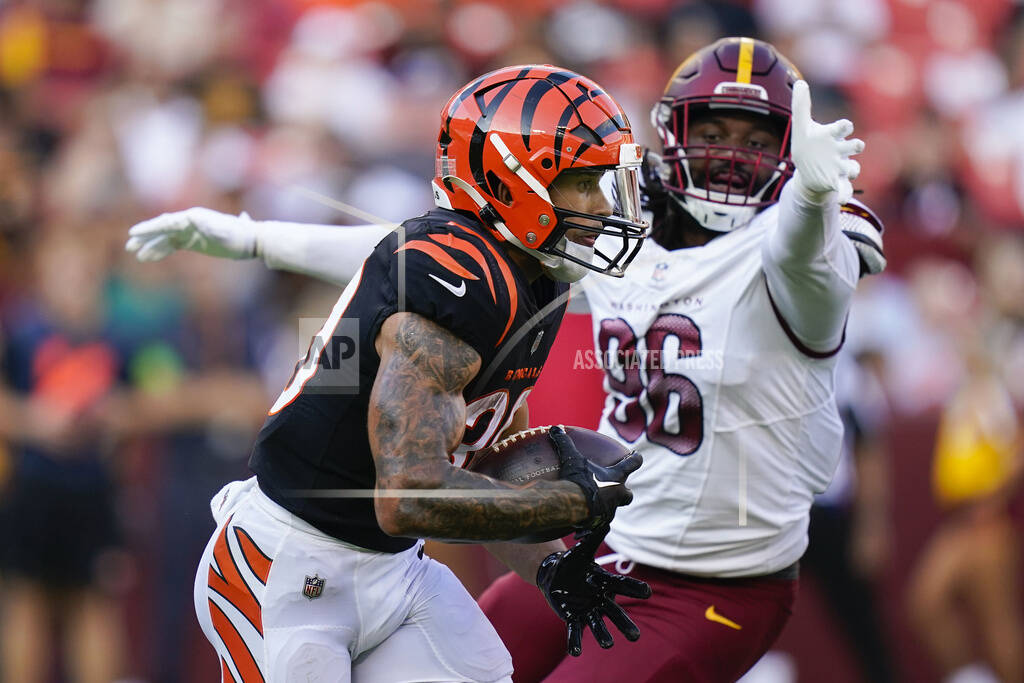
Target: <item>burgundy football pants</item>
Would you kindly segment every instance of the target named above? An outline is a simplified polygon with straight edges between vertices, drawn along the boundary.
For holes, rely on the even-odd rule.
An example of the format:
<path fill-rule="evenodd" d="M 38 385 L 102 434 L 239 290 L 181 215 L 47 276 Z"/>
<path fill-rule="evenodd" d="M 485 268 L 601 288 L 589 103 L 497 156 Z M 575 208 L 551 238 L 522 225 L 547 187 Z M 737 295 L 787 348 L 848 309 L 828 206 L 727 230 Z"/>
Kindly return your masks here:
<path fill-rule="evenodd" d="M 648 600 L 621 598 L 617 599 L 641 630 L 640 640 L 629 643 L 609 622 L 609 629 L 616 641 L 610 650 L 601 649 L 588 629 L 584 637 L 582 655 L 577 658 L 566 656 L 566 627 L 545 601 L 540 591 L 512 573 L 499 578 L 480 596 L 479 603 L 512 654 L 515 683 L 724 683 L 737 680 L 769 649 L 788 620 L 797 592 L 798 580 L 774 578 L 708 579 L 686 576 L 636 564 L 627 575 L 649 582 L 654 595 Z M 598 557 L 610 550 L 604 545 Z M 613 571 L 615 563 L 603 565 Z"/>

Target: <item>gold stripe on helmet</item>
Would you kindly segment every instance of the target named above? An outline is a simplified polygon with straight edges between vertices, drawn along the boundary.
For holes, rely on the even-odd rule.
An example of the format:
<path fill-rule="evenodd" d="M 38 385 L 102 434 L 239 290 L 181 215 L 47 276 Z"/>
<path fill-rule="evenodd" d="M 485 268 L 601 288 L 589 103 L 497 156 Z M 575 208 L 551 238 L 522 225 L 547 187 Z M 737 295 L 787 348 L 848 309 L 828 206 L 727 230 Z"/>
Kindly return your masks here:
<path fill-rule="evenodd" d="M 740 39 L 740 44 L 736 82 L 750 84 L 751 83 L 752 67 L 754 47 L 754 39 L 745 37 Z"/>

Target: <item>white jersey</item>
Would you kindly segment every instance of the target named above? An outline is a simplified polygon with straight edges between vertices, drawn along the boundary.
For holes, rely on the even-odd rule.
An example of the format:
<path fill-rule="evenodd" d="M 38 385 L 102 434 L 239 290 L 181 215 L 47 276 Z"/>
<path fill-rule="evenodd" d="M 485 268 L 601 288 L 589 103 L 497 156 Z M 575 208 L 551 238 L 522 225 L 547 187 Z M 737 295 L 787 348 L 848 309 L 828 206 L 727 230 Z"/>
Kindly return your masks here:
<path fill-rule="evenodd" d="M 631 505 L 619 509 L 607 539 L 613 549 L 638 562 L 688 574 L 724 577 L 763 575 L 785 568 L 800 558 L 807 545 L 808 510 L 815 494 L 825 490 L 837 466 L 843 431 L 835 403 L 834 386 L 835 355 L 797 349 L 800 344 L 776 310 L 768 290 L 761 251 L 767 232 L 778 224 L 778 204 L 759 214 L 749 225 L 716 238 L 702 247 L 669 251 L 648 239 L 624 278 L 587 277 L 584 286 L 592 316 L 599 361 L 605 369 L 606 400 L 599 430 L 636 448 L 644 455 L 644 465 L 628 479 L 635 496 Z"/>

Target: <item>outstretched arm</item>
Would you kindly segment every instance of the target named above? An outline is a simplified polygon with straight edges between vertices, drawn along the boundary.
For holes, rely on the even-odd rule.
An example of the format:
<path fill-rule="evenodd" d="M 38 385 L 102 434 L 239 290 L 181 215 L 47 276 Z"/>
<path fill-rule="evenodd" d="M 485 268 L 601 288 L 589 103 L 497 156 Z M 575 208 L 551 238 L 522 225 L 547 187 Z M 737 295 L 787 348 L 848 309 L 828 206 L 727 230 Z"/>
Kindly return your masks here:
<path fill-rule="evenodd" d="M 189 250 L 215 257 L 237 259 L 262 258 L 268 267 L 304 274 L 338 284 L 348 283 L 379 241 L 397 226 L 391 224 L 350 226 L 321 225 L 273 221 L 254 221 L 246 213 L 235 216 L 200 207 L 166 214 L 136 224 L 130 230 L 126 250 L 136 253 L 140 261 L 157 261 L 177 250 Z"/>
<path fill-rule="evenodd" d="M 811 119 L 809 91 L 805 82 L 799 80 L 794 87 L 792 111 L 793 121 L 792 154 L 796 170 L 794 176 L 782 191 L 777 229 L 768 233 L 763 247 L 764 265 L 769 291 L 778 313 L 803 345 L 813 352 L 827 353 L 836 350 L 841 343 L 846 316 L 858 278 L 860 266 L 856 249 L 840 228 L 839 209 L 852 195 L 851 181 L 859 172 L 859 165 L 848 157 L 863 150 L 863 141 L 845 138 L 853 132 L 853 125 L 845 119 L 822 126 Z"/>

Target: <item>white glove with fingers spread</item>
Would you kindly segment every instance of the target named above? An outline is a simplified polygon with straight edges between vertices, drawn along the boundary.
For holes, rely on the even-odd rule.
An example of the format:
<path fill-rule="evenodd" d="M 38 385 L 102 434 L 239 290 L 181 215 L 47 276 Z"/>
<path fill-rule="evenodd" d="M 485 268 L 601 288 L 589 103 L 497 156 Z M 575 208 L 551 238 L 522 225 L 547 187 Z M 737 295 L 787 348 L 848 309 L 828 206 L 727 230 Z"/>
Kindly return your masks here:
<path fill-rule="evenodd" d="M 808 85 L 804 80 L 798 80 L 794 85 L 791 105 L 792 117 L 792 159 L 795 166 L 793 181 L 801 191 L 802 196 L 819 203 L 828 192 L 837 192 L 836 200 L 841 204 L 849 201 L 853 193 L 851 181 L 859 175 L 861 165 L 848 157 L 864 150 L 864 142 L 858 138 L 846 139 L 855 129 L 851 121 L 843 119 L 824 125 L 815 122 L 811 117 L 811 103 Z"/>
<path fill-rule="evenodd" d="M 259 253 L 259 229 L 256 222 L 243 212 L 239 217 L 200 207 L 195 207 L 183 211 L 167 213 L 134 225 L 129 231 L 130 237 L 126 244 L 126 250 L 134 253 L 140 261 L 158 261 L 177 250 L 189 250 L 220 258 L 242 259 L 255 258 Z"/>

